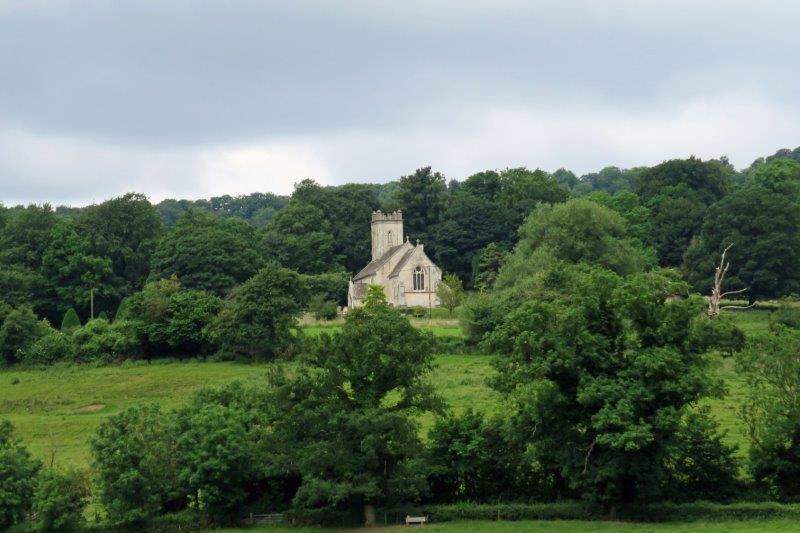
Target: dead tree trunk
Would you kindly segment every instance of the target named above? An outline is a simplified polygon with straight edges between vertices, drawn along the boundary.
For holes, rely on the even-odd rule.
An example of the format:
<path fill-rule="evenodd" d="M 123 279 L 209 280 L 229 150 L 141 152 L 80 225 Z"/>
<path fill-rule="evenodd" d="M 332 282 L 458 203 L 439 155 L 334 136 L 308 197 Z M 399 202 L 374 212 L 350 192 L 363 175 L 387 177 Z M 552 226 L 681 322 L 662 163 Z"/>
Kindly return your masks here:
<path fill-rule="evenodd" d="M 711 294 L 708 299 L 708 308 L 707 312 L 708 316 L 712 318 L 718 316 L 722 310 L 736 308 L 743 309 L 755 306 L 755 302 L 746 306 L 722 305 L 722 301 L 728 296 L 742 293 L 748 290 L 747 288 L 722 292 L 724 279 L 730 267 L 730 263 L 725 261 L 728 250 L 732 247 L 733 242 L 722 251 L 720 263 L 715 269 L 714 282 Z"/>

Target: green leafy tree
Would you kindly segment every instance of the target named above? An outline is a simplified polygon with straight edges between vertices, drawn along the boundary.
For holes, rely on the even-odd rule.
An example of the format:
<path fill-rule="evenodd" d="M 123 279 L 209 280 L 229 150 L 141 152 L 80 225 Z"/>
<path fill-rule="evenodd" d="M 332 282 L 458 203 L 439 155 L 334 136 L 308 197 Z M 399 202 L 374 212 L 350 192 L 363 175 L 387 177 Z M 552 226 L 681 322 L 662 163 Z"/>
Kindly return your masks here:
<path fill-rule="evenodd" d="M 264 236 L 264 246 L 269 257 L 280 264 L 304 274 L 316 274 L 328 271 L 335 265 L 342 262 L 342 257 L 336 255 L 331 224 L 319 206 L 297 202 L 290 202 L 270 223 L 266 228 Z"/>
<path fill-rule="evenodd" d="M 60 314 L 65 312 L 70 308 L 76 308 L 84 315 L 89 316 L 91 308 L 91 299 L 94 298 L 94 310 L 105 309 L 115 306 L 119 296 L 112 270 L 111 260 L 106 257 L 100 257 L 90 254 L 88 240 L 77 233 L 72 222 L 64 221 L 56 225 L 52 231 L 52 241 L 43 255 L 42 273 L 54 287 L 56 302 L 52 307 Z"/>
<path fill-rule="evenodd" d="M 151 257 L 162 228 L 162 222 L 157 210 L 143 194 L 130 193 L 84 209 L 76 219 L 76 228 L 79 234 L 88 239 L 88 251 L 91 256 L 110 258 L 116 292 L 123 296 L 141 288 L 147 279 Z"/>
<path fill-rule="evenodd" d="M 694 157 L 689 158 L 670 160 L 642 172 L 636 183 L 636 192 L 653 214 L 652 231 L 649 242 L 656 248 L 660 265 L 665 266 L 680 266 L 683 256 L 691 241 L 701 227 L 706 208 L 727 194 L 731 187 L 730 175 L 733 171 L 729 164 L 718 160 L 703 161 Z"/>
<path fill-rule="evenodd" d="M 712 286 L 715 267 L 723 250 L 732 244 L 727 254 L 730 268 L 725 279 L 728 287 L 748 288 L 744 296 L 753 300 L 757 298 L 774 298 L 800 292 L 800 204 L 798 198 L 779 193 L 760 185 L 754 184 L 743 187 L 708 208 L 705 221 L 698 237 L 686 253 L 684 271 L 697 290 L 707 293 Z"/>
<path fill-rule="evenodd" d="M 70 334 L 51 329 L 33 342 L 29 346 L 18 352 L 23 362 L 33 365 L 49 365 L 61 361 L 73 361 L 76 354 L 76 345 L 74 340 Z"/>
<path fill-rule="evenodd" d="M 112 361 L 138 357 L 141 353 L 140 339 L 133 327 L 128 321 L 120 320 L 110 323 L 104 319 L 98 318 L 89 321 L 81 328 L 75 331 L 72 335 L 75 345 L 75 361 L 80 362 L 107 363 Z"/>
<path fill-rule="evenodd" d="M 291 331 L 296 325 L 297 317 L 305 306 L 306 288 L 297 272 L 272 264 L 263 268 L 254 276 L 238 287 L 224 304 L 218 315 L 209 326 L 209 333 L 213 341 L 226 353 L 245 356 L 256 359 L 272 358 L 286 351 L 295 342 Z"/>
<path fill-rule="evenodd" d="M 32 458 L 28 452 L 13 435 L 13 429 L 11 423 L 6 420 L 0 420 L 0 527 L 4 530 L 23 521 L 31 507 L 36 481 L 36 475 L 40 467 L 40 463 Z"/>
<path fill-rule="evenodd" d="M 183 495 L 175 485 L 178 474 L 178 458 L 175 452 L 175 431 L 169 420 L 163 416 L 157 406 L 131 407 L 120 413 L 104 419 L 90 443 L 93 455 L 93 460 L 99 499 L 106 509 L 113 525 L 131 527 L 143 527 L 156 516 L 173 507 L 179 507 Z"/>
<path fill-rule="evenodd" d="M 452 194 L 440 223 L 435 227 L 436 257 L 437 262 L 469 283 L 472 274 L 471 269 L 473 258 L 479 251 L 490 243 L 508 238 L 508 227 L 504 210 L 500 209 L 496 202 L 469 192 L 470 188 L 465 185 Z"/>
<path fill-rule="evenodd" d="M 208 349 L 210 344 L 205 328 L 214 318 L 222 306 L 222 301 L 217 297 L 202 290 L 183 290 L 175 277 L 148 283 L 140 292 L 129 297 L 121 318 L 130 322 L 132 326 L 141 336 L 149 355 L 175 354 L 180 355 L 193 355 Z"/>
<path fill-rule="evenodd" d="M 582 199 L 574 199 L 559 205 L 541 205 L 534 210 L 520 229 L 520 241 L 512 254 L 505 263 L 498 277 L 497 286 L 503 288 L 511 286 L 533 274 L 539 267 L 532 257 L 545 255 L 569 263 L 585 263 L 597 265 L 625 274 L 641 271 L 650 264 L 651 259 L 636 241 L 628 237 L 625 221 L 616 213 L 593 202 Z"/>
<path fill-rule="evenodd" d="M 465 294 L 461 280 L 455 274 L 447 273 L 439 283 L 436 288 L 436 295 L 439 299 L 442 305 L 449 310 L 450 315 L 452 316 L 453 310 L 463 302 Z"/>
<path fill-rule="evenodd" d="M 84 511 L 89 500 L 90 492 L 90 483 L 88 477 L 78 472 L 61 472 L 50 468 L 40 473 L 33 499 L 33 512 L 36 517 L 38 528 L 43 531 L 79 531 L 85 525 Z"/>
<path fill-rule="evenodd" d="M 432 171 L 431 167 L 418 168 L 414 173 L 400 178 L 399 186 L 395 192 L 394 205 L 403 212 L 404 226 L 404 231 L 411 239 L 419 239 L 431 248 L 435 256 L 436 250 L 434 240 L 433 229 L 441 220 L 447 204 L 447 189 L 445 177 L 441 173 Z"/>
<path fill-rule="evenodd" d="M 38 319 L 30 307 L 22 306 L 10 311 L 0 327 L 0 355 L 6 364 L 12 364 L 20 360 L 22 353 L 38 339 L 46 333 L 49 327 Z"/>
<path fill-rule="evenodd" d="M 244 221 L 233 218 L 222 218 L 197 210 L 188 210 L 177 222 L 174 228 L 159 239 L 153 258 L 149 281 L 176 276 L 184 288 L 204 290 L 223 297 L 236 285 L 251 277 L 263 263 L 255 229 Z"/>
<path fill-rule="evenodd" d="M 646 169 L 642 167 L 629 169 L 621 169 L 617 167 L 610 166 L 604 168 L 598 172 L 586 174 L 580 177 L 579 182 L 572 189 L 573 195 L 577 196 L 581 196 L 589 194 L 593 192 L 604 192 L 613 195 L 620 192 L 633 190 L 640 175 Z"/>
<path fill-rule="evenodd" d="M 601 268 L 578 265 L 558 268 L 558 282 L 546 281 L 538 297 L 518 305 L 489 337 L 486 346 L 505 355 L 497 360 L 498 375 L 493 384 L 516 404 L 517 428 L 528 442 L 534 459 L 552 475 L 561 494 L 576 493 L 610 511 L 623 506 L 652 500 L 659 497 L 666 470 L 663 458 L 674 442 L 683 414 L 691 405 L 716 390 L 716 385 L 709 376 L 706 356 L 694 349 L 690 325 L 704 305 L 701 299 L 666 300 L 669 295 L 687 290 L 662 273 L 635 274 L 624 278 Z"/>
<path fill-rule="evenodd" d="M 747 397 L 743 407 L 743 414 L 749 430 L 750 442 L 750 471 L 754 479 L 769 491 L 771 496 L 783 500 L 796 500 L 800 494 L 800 374 L 800 331 L 778 326 L 771 332 L 752 336 L 747 345 L 736 357 L 737 369 L 744 375 L 747 386 Z"/>
<path fill-rule="evenodd" d="M 279 408 L 285 414 L 275 426 L 276 435 L 300 474 L 301 484 L 294 498 L 294 506 L 300 510 L 355 510 L 375 505 L 387 505 L 416 498 L 424 487 L 424 471 L 414 462 L 422 453 L 417 417 L 420 413 L 440 409 L 440 403 L 424 378 L 432 367 L 431 339 L 414 328 L 406 318 L 377 298 L 348 313 L 341 331 L 321 337 L 317 345 L 292 378 L 276 378 L 274 384 Z"/>
<path fill-rule="evenodd" d="M 499 243 L 490 243 L 478 252 L 478 253 L 473 259 L 473 286 L 480 291 L 490 290 L 494 285 L 498 274 L 508 255 L 508 251 L 503 248 Z"/>
<path fill-rule="evenodd" d="M 538 204 L 554 204 L 566 201 L 570 193 L 562 187 L 553 178 L 543 171 L 537 169 L 533 171 L 523 168 L 507 169 L 501 173 L 501 189 L 498 199 L 499 208 L 505 213 L 507 220 L 507 225 L 505 233 L 508 239 L 505 243 L 509 248 L 516 242 L 515 235 L 517 229 L 531 212 Z"/>
<path fill-rule="evenodd" d="M 13 210 L 0 230 L 0 264 L 7 265 L 17 265 L 33 270 L 38 270 L 41 266 L 44 253 L 51 241 L 52 237 L 51 231 L 57 222 L 57 217 L 49 204 L 37 205 L 32 204 L 24 208 Z"/>

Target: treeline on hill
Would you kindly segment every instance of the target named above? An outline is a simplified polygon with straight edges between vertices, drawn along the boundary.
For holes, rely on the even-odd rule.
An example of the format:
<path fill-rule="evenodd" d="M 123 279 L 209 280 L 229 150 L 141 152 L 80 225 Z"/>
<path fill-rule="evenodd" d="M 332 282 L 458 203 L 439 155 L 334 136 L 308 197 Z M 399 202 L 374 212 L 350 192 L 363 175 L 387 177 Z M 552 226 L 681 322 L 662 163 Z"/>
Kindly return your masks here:
<path fill-rule="evenodd" d="M 510 261 L 507 278 L 530 272 L 530 266 L 513 259 L 519 238 L 547 242 L 567 260 L 578 261 L 591 251 L 586 243 L 603 224 L 613 234 L 626 236 L 606 253 L 607 268 L 629 264 L 677 268 L 695 291 L 707 293 L 720 252 L 730 245 L 728 285 L 747 289 L 743 296 L 750 299 L 785 297 L 800 291 L 800 148 L 760 159 L 739 173 L 725 159 L 705 161 L 694 158 L 667 161 L 654 167 L 623 170 L 612 167 L 579 178 L 563 168 L 551 174 L 523 169 L 480 172 L 458 183 L 426 167 L 387 185 L 355 184 L 323 188 L 309 179 L 298 184 L 290 199 L 263 193 L 234 198 L 227 196 L 192 202 L 167 200 L 154 206 L 143 195 L 129 194 L 87 208 L 54 211 L 47 204 L 0 209 L 0 362 L 42 364 L 58 361 L 109 361 L 124 358 L 207 355 L 242 356 L 262 354 L 259 350 L 232 348 L 218 329 L 247 281 L 287 269 L 300 275 L 299 306 L 321 317 L 335 316 L 336 306 L 346 304 L 347 279 L 367 263 L 370 255 L 370 214 L 377 209 L 403 209 L 406 234 L 426 243 L 426 249 L 447 273 L 448 284 L 486 292 L 495 285 L 502 265 Z M 595 205 L 606 207 L 616 217 L 590 221 Z M 152 322 L 160 321 L 162 330 L 154 334 Z M 548 220 L 559 229 L 542 229 Z"/>

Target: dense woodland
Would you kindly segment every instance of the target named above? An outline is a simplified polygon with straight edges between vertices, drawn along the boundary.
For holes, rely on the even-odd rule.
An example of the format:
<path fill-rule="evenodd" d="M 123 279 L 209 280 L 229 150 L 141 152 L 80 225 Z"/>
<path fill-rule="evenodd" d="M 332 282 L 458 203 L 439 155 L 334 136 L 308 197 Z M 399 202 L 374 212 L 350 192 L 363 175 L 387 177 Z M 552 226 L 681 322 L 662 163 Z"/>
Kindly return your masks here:
<path fill-rule="evenodd" d="M 458 182 L 426 167 L 390 183 L 323 187 L 309 180 L 298 183 L 290 198 L 266 194 L 153 204 L 135 193 L 80 209 L 34 205 L 0 210 L 0 361 L 5 365 L 100 364 L 168 356 L 291 362 L 291 370 L 276 364 L 265 387 L 208 388 L 175 411 L 145 405 L 108 418 L 92 439 L 94 480 L 42 467 L 14 438 L 10 424 L 0 424 L 0 529 L 21 521 L 34 510 L 39 526 L 52 529 L 80 524 L 87 494 L 92 491 L 116 527 L 140 527 L 171 513 L 186 513 L 198 524 L 234 523 L 245 509 L 286 510 L 302 521 L 337 522 L 368 509 L 455 502 L 576 502 L 609 517 L 658 501 L 761 499 L 800 500 L 800 312 L 788 301 L 800 292 L 800 148 L 780 151 L 738 172 L 725 160 L 680 159 L 634 169 L 609 168 L 580 177 L 565 169 L 550 173 L 522 168 L 480 172 Z M 444 300 L 461 310 L 467 337 L 461 346 L 448 346 L 413 327 L 402 311 L 389 307 L 379 288 L 371 288 L 364 308 L 348 313 L 340 330 L 309 339 L 295 327 L 302 312 L 330 318 L 343 301 L 348 278 L 369 260 L 371 211 L 402 209 L 406 230 L 447 273 Z M 426 381 L 434 353 L 448 348 L 497 354 L 492 387 L 508 406 L 501 415 L 453 414 Z M 753 440 L 745 463 L 724 443 L 716 422 L 699 403 L 724 391 L 708 370 L 710 353 L 732 356 L 748 387 L 745 417 Z M 720 253 L 728 249 L 725 286 L 747 302 L 781 299 L 768 335 L 745 336 L 726 315 L 706 312 Z M 436 425 L 423 440 L 416 417 L 427 412 L 436 414 Z"/>

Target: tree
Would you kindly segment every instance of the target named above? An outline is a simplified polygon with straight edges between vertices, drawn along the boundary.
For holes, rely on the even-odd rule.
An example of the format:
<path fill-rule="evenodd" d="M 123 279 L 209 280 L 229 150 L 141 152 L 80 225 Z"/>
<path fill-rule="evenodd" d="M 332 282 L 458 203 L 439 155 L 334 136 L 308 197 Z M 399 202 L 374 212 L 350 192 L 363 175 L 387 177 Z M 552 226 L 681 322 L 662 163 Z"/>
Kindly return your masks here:
<path fill-rule="evenodd" d="M 642 172 L 636 183 L 636 192 L 653 214 L 652 231 L 649 242 L 655 246 L 661 266 L 679 266 L 685 252 L 696 233 L 700 230 L 707 207 L 725 196 L 730 190 L 730 176 L 732 169 L 721 161 L 711 160 L 704 162 L 696 158 L 692 157 L 684 160 L 670 160 Z"/>
<path fill-rule="evenodd" d="M 174 485 L 178 475 L 178 458 L 175 452 L 175 433 L 168 420 L 161 413 L 157 406 L 132 407 L 120 413 L 104 419 L 90 443 L 93 455 L 93 465 L 97 475 L 97 484 L 99 499 L 106 509 L 112 524 L 127 527 L 141 527 L 168 508 L 179 505 L 183 493 Z"/>
<path fill-rule="evenodd" d="M 448 272 L 437 286 L 436 291 L 436 295 L 439 299 L 444 307 L 448 309 L 451 316 L 454 309 L 462 303 L 465 295 L 461 280 L 454 274 Z"/>
<path fill-rule="evenodd" d="M 432 171 L 430 166 L 417 169 L 414 173 L 400 178 L 399 186 L 395 193 L 394 200 L 396 205 L 403 213 L 405 234 L 414 239 L 418 239 L 425 243 L 434 255 L 436 254 L 436 245 L 434 241 L 433 229 L 441 220 L 446 207 L 447 195 L 447 189 L 444 174 Z"/>
<path fill-rule="evenodd" d="M 264 246 L 268 257 L 282 265 L 304 274 L 318 274 L 330 270 L 334 265 L 342 262 L 342 257 L 336 255 L 333 235 L 330 223 L 319 206 L 297 202 L 290 202 L 268 225 L 264 234 Z"/>
<path fill-rule="evenodd" d="M 497 286 L 501 288 L 508 287 L 526 278 L 539 268 L 531 258 L 535 255 L 545 254 L 554 259 L 574 263 L 588 263 L 602 266 L 623 274 L 641 271 L 649 265 L 650 259 L 639 243 L 628 237 L 625 221 L 616 213 L 593 202 L 582 199 L 574 199 L 559 205 L 541 205 L 531 213 L 520 230 L 520 240 L 513 253 L 505 263 L 498 277 Z"/>
<path fill-rule="evenodd" d="M 202 290 L 183 290 L 175 277 L 146 284 L 143 290 L 129 297 L 125 308 L 120 318 L 129 321 L 134 329 L 140 334 L 147 350 L 150 355 L 174 354 L 180 356 L 187 356 L 197 354 L 209 348 L 209 340 L 205 329 L 212 321 L 222 306 L 222 301 L 217 297 Z"/>
<path fill-rule="evenodd" d="M 437 262 L 469 283 L 471 277 L 472 263 L 475 254 L 490 243 L 508 238 L 507 221 L 503 211 L 495 202 L 469 192 L 470 186 L 466 184 L 451 195 L 449 204 L 442 217 L 442 221 L 435 226 L 436 256 Z"/>
<path fill-rule="evenodd" d="M 145 282 L 149 271 L 150 260 L 158 237 L 163 229 L 159 213 L 143 194 L 129 193 L 124 195 L 84 209 L 76 219 L 76 228 L 79 234 L 88 239 L 89 255 L 109 258 L 115 278 L 115 286 L 118 293 L 123 296 L 141 288 Z"/>
<path fill-rule="evenodd" d="M 424 487 L 424 472 L 413 464 L 422 453 L 417 416 L 421 413 L 439 408 L 439 402 L 424 379 L 432 366 L 431 339 L 414 328 L 407 319 L 378 298 L 347 314 L 342 330 L 331 335 L 322 335 L 318 343 L 292 378 L 277 377 L 273 384 L 279 408 L 284 414 L 274 427 L 281 448 L 300 474 L 301 484 L 294 498 L 294 505 L 299 511 L 364 509 L 368 522 L 372 506 L 412 500 Z"/>
<path fill-rule="evenodd" d="M 569 192 L 558 184 L 553 178 L 546 173 L 538 169 L 533 171 L 523 168 L 506 169 L 501 174 L 501 191 L 498 198 L 498 204 L 505 214 L 507 219 L 505 233 L 507 239 L 504 243 L 510 248 L 516 241 L 516 230 L 536 207 L 540 204 L 554 204 L 566 201 L 569 197 Z"/>
<path fill-rule="evenodd" d="M 76 329 L 81 327 L 81 322 L 74 308 L 69 308 L 65 314 L 61 323 L 60 329 L 62 333 L 72 333 Z"/>
<path fill-rule="evenodd" d="M 29 307 L 22 306 L 12 310 L 8 314 L 0 327 L 0 355 L 6 364 L 12 364 L 19 360 L 23 351 L 48 331 L 48 326 L 40 321 Z"/>
<path fill-rule="evenodd" d="M 731 266 L 726 279 L 731 287 L 748 289 L 746 296 L 752 300 L 759 298 L 773 298 L 800 292 L 800 204 L 796 197 L 787 196 L 757 184 L 751 184 L 744 187 L 727 196 L 709 208 L 699 236 L 686 253 L 683 269 L 688 280 L 698 289 L 704 291 L 713 283 L 716 259 L 729 244 L 735 243 L 726 256 Z"/>
<path fill-rule="evenodd" d="M 742 409 L 742 413 L 749 430 L 750 444 L 750 468 L 752 477 L 768 490 L 773 497 L 785 500 L 796 500 L 800 493 L 800 357 L 800 331 L 777 326 L 769 333 L 752 335 L 745 348 L 736 356 L 737 370 L 744 375 L 747 386 L 747 397 Z"/>
<path fill-rule="evenodd" d="M 258 240 L 256 230 L 244 221 L 234 218 L 222 218 L 193 209 L 183 214 L 173 229 L 160 238 L 153 255 L 149 281 L 175 276 L 184 288 L 204 290 L 223 297 L 236 285 L 251 277 L 262 264 L 262 255 L 257 245 Z"/>
<path fill-rule="evenodd" d="M 90 494 L 90 485 L 87 477 L 77 472 L 60 472 L 50 468 L 40 473 L 33 499 L 33 512 L 36 516 L 38 528 L 44 531 L 79 531 L 85 522 L 84 513 Z"/>
<path fill-rule="evenodd" d="M 37 205 L 32 204 L 25 208 L 13 210 L 4 225 L 0 229 L 0 264 L 7 265 L 18 265 L 35 271 L 41 267 L 43 255 L 52 238 L 51 232 L 57 221 L 57 217 L 49 204 Z"/>
<path fill-rule="evenodd" d="M 11 423 L 3 419 L 0 423 L 0 528 L 5 530 L 13 525 L 21 522 L 26 516 L 31 507 L 36 480 L 36 474 L 40 467 L 40 463 L 32 458 L 28 452 L 13 435 L 13 429 Z"/>
<path fill-rule="evenodd" d="M 54 286 L 56 301 L 51 307 L 60 315 L 70 308 L 76 308 L 85 316 L 89 316 L 91 309 L 91 300 L 94 299 L 94 309 L 108 309 L 115 305 L 119 297 L 118 289 L 115 283 L 111 260 L 106 257 L 99 257 L 91 254 L 88 240 L 78 234 L 72 221 L 61 221 L 52 229 L 52 241 L 43 255 L 42 272 L 47 281 Z"/>
<path fill-rule="evenodd" d="M 219 314 L 209 326 L 209 333 L 213 341 L 225 352 L 236 355 L 243 355 L 255 359 L 272 358 L 286 351 L 293 343 L 292 329 L 296 324 L 297 317 L 305 306 L 306 288 L 298 273 L 275 264 L 271 264 L 259 270 L 257 274 L 234 290 L 230 299 L 225 302 Z"/>
<path fill-rule="evenodd" d="M 519 304 L 490 336 L 486 346 L 505 355 L 497 360 L 498 374 L 493 386 L 514 401 L 520 437 L 526 439 L 535 459 L 554 479 L 559 492 L 569 494 L 571 490 L 611 512 L 623 505 L 649 501 L 659 496 L 666 472 L 663 458 L 673 443 L 683 415 L 691 404 L 715 391 L 715 383 L 708 375 L 706 357 L 693 347 L 691 323 L 703 307 L 702 299 L 666 300 L 670 294 L 686 292 L 686 287 L 673 281 L 671 275 L 657 272 L 634 274 L 624 278 L 596 266 L 578 265 L 558 268 L 557 283 L 545 275 L 539 296 Z"/>
<path fill-rule="evenodd" d="M 473 286 L 480 291 L 490 290 L 493 286 L 497 278 L 497 276 L 509 253 L 502 246 L 497 243 L 490 243 L 481 249 L 473 259 Z"/>
<path fill-rule="evenodd" d="M 613 195 L 620 192 L 633 190 L 640 174 L 646 169 L 642 167 L 629 169 L 621 169 L 617 167 L 610 166 L 604 168 L 598 172 L 586 174 L 580 177 L 579 182 L 572 189 L 574 196 L 582 196 L 594 192 L 604 192 Z"/>

